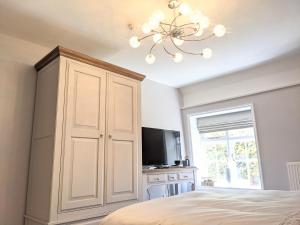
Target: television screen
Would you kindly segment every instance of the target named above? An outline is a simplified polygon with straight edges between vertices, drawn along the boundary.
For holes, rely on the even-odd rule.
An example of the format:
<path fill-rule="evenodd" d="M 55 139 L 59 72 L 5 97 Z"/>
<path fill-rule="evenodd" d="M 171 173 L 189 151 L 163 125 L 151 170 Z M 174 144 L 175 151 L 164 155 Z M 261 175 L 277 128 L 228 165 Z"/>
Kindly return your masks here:
<path fill-rule="evenodd" d="M 174 165 L 174 160 L 181 160 L 181 154 L 180 131 L 173 131 L 160 129 L 143 127 L 142 130 L 142 151 L 143 165 Z"/>

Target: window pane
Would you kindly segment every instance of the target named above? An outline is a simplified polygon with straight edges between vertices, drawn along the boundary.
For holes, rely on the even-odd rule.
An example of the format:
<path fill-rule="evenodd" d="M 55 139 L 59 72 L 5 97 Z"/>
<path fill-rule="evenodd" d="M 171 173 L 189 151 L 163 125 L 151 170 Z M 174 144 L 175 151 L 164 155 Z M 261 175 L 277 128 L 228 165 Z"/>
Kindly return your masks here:
<path fill-rule="evenodd" d="M 253 186 L 259 186 L 261 185 L 260 180 L 260 176 L 258 160 L 253 160 L 255 161 L 251 161 L 249 166 L 250 172 L 250 185 Z"/>
<path fill-rule="evenodd" d="M 222 182 L 226 182 L 228 178 L 227 169 L 228 171 L 227 161 L 219 161 L 218 164 L 218 179 L 224 181 Z"/>
<path fill-rule="evenodd" d="M 217 156 L 217 160 L 227 160 L 228 156 L 227 151 L 227 147 L 225 143 L 223 144 L 221 144 L 216 146 Z"/>
<path fill-rule="evenodd" d="M 209 164 L 208 169 L 208 177 L 213 179 L 216 180 L 217 176 L 217 170 L 216 163 L 215 161 L 211 161 Z"/>
<path fill-rule="evenodd" d="M 250 128 L 244 128 L 240 129 L 230 130 L 228 132 L 229 138 L 238 137 L 245 137 L 254 136 L 254 131 L 253 127 L 248 127 Z"/>
<path fill-rule="evenodd" d="M 255 142 L 254 140 L 252 141 L 247 142 L 246 146 L 248 151 L 249 158 L 252 159 L 256 159 L 257 157 L 257 151 Z"/>
<path fill-rule="evenodd" d="M 202 138 L 205 139 L 214 139 L 221 138 L 226 136 L 226 131 L 216 131 L 218 132 L 214 132 L 206 133 L 202 134 Z"/>
<path fill-rule="evenodd" d="M 258 159 L 256 146 L 254 134 L 254 128 L 248 128 L 246 129 L 239 129 L 228 131 L 229 148 L 229 152 L 231 152 L 231 159 L 234 163 L 230 163 L 231 178 L 232 186 L 240 188 L 260 188 L 260 179 Z M 230 137 L 229 135 L 230 131 L 235 134 Z M 239 136 L 237 135 L 240 130 L 242 135 Z M 252 134 L 252 136 L 248 135 Z M 247 130 L 247 132 L 244 131 Z"/>
<path fill-rule="evenodd" d="M 202 166 L 200 178 L 209 178 L 215 180 L 213 181 L 218 181 L 219 179 L 223 180 L 226 178 L 225 169 L 227 166 L 227 142 L 225 141 L 219 141 L 213 140 L 215 141 L 209 141 L 201 142 L 201 150 L 205 153 L 203 158 L 199 159 L 198 163 Z"/>
<path fill-rule="evenodd" d="M 236 141 L 238 142 L 233 142 L 234 149 L 234 153 L 233 154 L 234 160 L 245 160 L 247 156 L 246 143 L 241 141 Z"/>
<path fill-rule="evenodd" d="M 214 145 L 206 144 L 205 146 L 204 144 L 204 149 L 206 153 L 206 156 L 207 160 L 214 161 L 216 160 L 216 153 L 217 153 L 216 149 L 216 145 Z"/>
<path fill-rule="evenodd" d="M 246 162 L 238 161 L 237 163 L 236 161 L 237 173 L 238 179 L 241 179 L 248 180 L 248 171 Z"/>
<path fill-rule="evenodd" d="M 208 160 L 212 160 L 225 159 L 225 158 L 227 154 L 227 146 L 225 141 L 213 141 L 211 142 L 206 142 L 202 144 L 202 149 L 206 152 L 206 156 Z"/>

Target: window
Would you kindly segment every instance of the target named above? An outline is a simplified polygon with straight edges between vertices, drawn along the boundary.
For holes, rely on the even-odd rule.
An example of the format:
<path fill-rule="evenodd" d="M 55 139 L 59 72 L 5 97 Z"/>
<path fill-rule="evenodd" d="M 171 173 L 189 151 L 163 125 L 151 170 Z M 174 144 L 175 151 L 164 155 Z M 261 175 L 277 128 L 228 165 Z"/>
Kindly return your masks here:
<path fill-rule="evenodd" d="M 211 113 L 196 115 L 190 117 L 191 138 L 192 144 L 194 165 L 199 168 L 198 173 L 198 178 L 203 181 L 212 180 L 215 187 L 246 188 L 257 189 L 261 189 L 261 183 L 260 168 L 254 128 L 251 111 L 251 107 L 243 107 L 234 109 Z"/>

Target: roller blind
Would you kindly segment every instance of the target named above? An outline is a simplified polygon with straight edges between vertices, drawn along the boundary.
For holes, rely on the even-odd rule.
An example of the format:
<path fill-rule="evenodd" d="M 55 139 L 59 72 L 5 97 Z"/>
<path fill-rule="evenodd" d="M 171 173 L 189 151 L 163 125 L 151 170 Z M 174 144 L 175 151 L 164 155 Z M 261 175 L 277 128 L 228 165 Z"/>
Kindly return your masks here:
<path fill-rule="evenodd" d="M 200 133 L 205 133 L 219 131 L 237 129 L 251 127 L 253 126 L 253 123 L 251 114 L 251 110 L 249 108 L 249 110 L 234 112 L 210 116 L 202 117 L 197 118 L 197 126 Z"/>

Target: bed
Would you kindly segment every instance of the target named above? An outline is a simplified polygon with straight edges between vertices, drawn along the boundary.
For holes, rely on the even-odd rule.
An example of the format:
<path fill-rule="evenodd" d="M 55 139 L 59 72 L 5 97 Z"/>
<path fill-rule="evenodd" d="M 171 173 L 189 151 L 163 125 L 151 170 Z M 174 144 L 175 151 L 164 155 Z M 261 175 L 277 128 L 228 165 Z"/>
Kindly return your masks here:
<path fill-rule="evenodd" d="M 201 190 L 167 198 L 157 199 L 136 204 L 120 209 L 107 216 L 101 223 L 101 225 L 300 225 L 300 192 L 277 191 L 273 191 L 227 190 L 214 190 Z"/>

